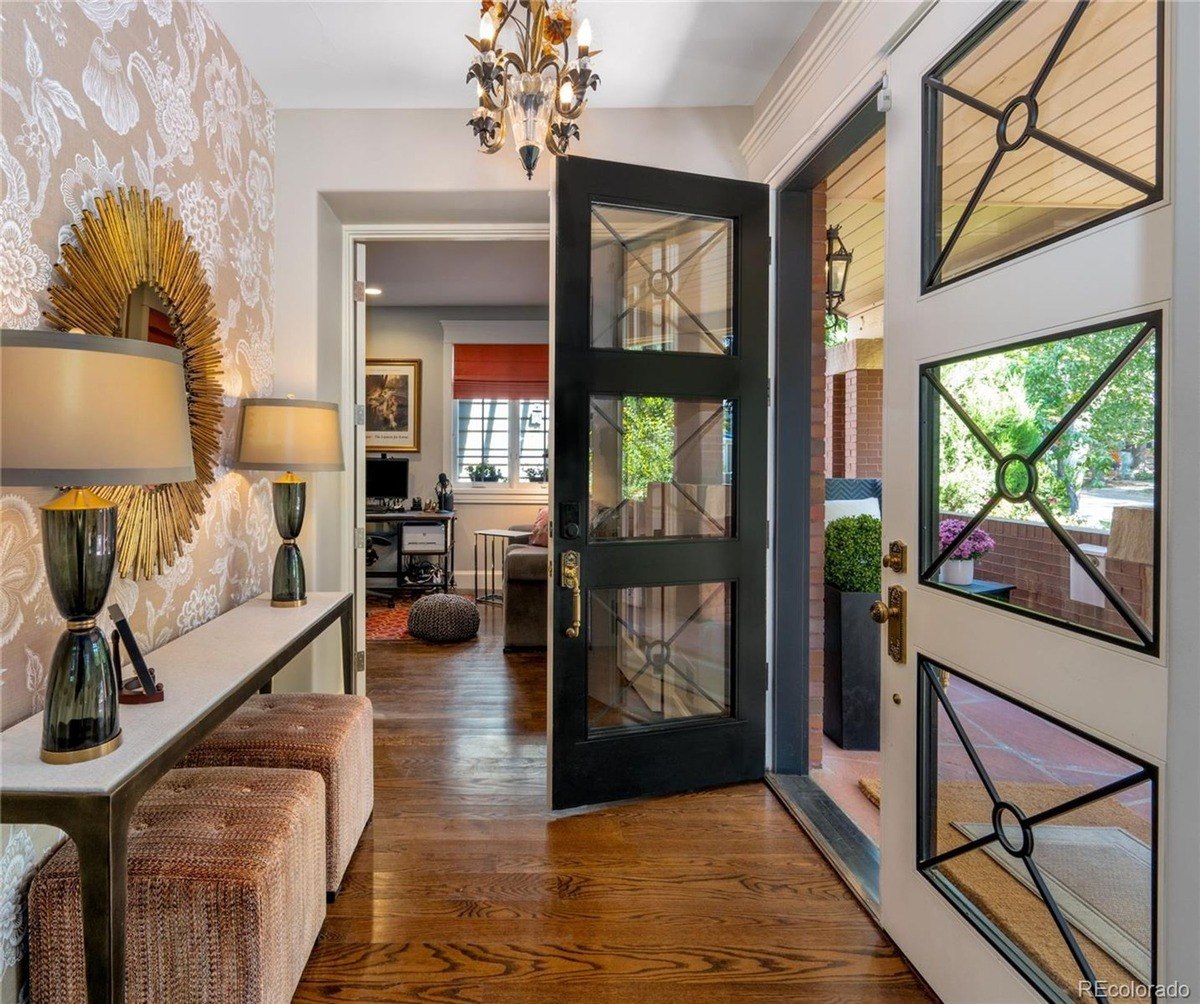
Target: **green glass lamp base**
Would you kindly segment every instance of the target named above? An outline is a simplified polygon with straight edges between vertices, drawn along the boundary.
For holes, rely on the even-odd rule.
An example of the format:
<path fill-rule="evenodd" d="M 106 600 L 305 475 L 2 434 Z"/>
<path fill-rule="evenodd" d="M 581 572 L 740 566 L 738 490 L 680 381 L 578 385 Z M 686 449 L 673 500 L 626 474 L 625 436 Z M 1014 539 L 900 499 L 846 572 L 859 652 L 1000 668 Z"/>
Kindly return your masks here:
<path fill-rule="evenodd" d="M 306 603 L 306 583 L 304 566 L 299 546 L 293 541 L 285 541 L 281 545 L 277 553 L 274 565 L 272 596 L 271 605 L 277 607 L 290 607 L 301 606 Z"/>
<path fill-rule="evenodd" d="M 69 764 L 94 759 L 113 751 L 120 745 L 119 686 L 107 640 L 95 621 L 107 594 L 115 563 L 116 507 L 85 489 L 71 489 L 42 509 L 43 547 L 49 585 L 60 613 L 67 619 L 67 629 L 60 638 L 52 658 L 48 676 L 43 721 L 41 758 L 48 763 Z"/>

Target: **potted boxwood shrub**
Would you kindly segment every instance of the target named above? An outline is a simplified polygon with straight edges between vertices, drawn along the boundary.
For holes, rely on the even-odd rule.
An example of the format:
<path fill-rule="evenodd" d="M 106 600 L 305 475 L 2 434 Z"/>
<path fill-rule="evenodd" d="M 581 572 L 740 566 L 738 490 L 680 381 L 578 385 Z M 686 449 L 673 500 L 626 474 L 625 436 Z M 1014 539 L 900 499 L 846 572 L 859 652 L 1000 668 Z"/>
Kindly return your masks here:
<path fill-rule="evenodd" d="M 878 627 L 870 620 L 868 609 L 881 595 L 881 521 L 872 515 L 858 515 L 833 520 L 825 530 L 825 586 L 824 733 L 844 750 L 874 750 L 879 748 L 880 639 Z"/>

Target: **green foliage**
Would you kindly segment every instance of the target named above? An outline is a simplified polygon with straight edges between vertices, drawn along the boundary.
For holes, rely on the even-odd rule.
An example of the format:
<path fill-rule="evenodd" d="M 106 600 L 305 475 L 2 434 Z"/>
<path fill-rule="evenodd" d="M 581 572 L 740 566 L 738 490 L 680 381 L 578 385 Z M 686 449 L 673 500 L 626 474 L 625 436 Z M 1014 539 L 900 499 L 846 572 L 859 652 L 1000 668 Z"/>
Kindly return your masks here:
<path fill-rule="evenodd" d="M 1030 346 L 941 366 L 940 377 L 945 385 L 1002 453 L 1028 455 L 1082 396 L 1135 335 L 1141 326 L 1127 326 Z M 1059 517 L 1077 511 L 1079 489 L 1101 487 L 1120 472 L 1122 452 L 1130 458 L 1126 476 L 1141 480 L 1153 458 L 1155 354 L 1151 343 L 1143 346 L 1043 456 L 1038 465 L 1038 497 Z M 939 500 L 943 510 L 975 512 L 996 491 L 996 464 L 948 405 L 941 403 Z M 1030 519 L 1029 506 L 1004 502 L 996 510 L 997 515 Z"/>
<path fill-rule="evenodd" d="M 482 463 L 468 466 L 468 475 L 471 481 L 476 482 L 499 482 L 502 478 L 502 474 L 500 470 L 496 465 L 488 463 Z"/>
<path fill-rule="evenodd" d="M 845 592 L 859 592 L 878 593 L 881 587 L 881 561 L 882 545 L 881 522 L 879 518 L 865 514 L 832 520 L 825 531 L 825 582 Z"/>
<path fill-rule="evenodd" d="M 674 400 L 663 397 L 631 397 L 623 398 L 621 420 L 623 434 L 621 443 L 623 496 L 628 499 L 644 499 L 648 483 L 669 483 L 674 477 L 675 421 Z"/>
<path fill-rule="evenodd" d="M 834 312 L 826 311 L 824 321 L 824 342 L 827 347 L 843 343 L 847 340 L 849 330 L 848 319 Z"/>

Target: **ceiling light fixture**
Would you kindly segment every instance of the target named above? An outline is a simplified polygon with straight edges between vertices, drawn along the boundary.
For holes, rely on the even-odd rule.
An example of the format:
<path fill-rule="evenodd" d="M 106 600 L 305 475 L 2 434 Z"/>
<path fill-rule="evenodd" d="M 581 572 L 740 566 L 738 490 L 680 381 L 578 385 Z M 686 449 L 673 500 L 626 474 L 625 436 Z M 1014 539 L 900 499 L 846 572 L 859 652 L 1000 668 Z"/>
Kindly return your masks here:
<path fill-rule="evenodd" d="M 373 287 L 366 287 L 364 291 L 366 295 L 371 296 L 377 296 L 382 294 L 382 290 L 380 288 L 371 286 Z"/>
<path fill-rule="evenodd" d="M 586 104 L 588 90 L 598 87 L 599 78 L 590 68 L 591 59 L 600 52 L 592 49 L 591 28 L 586 18 L 575 30 L 575 0 L 483 0 L 479 39 L 467 37 L 477 51 L 466 78 L 476 82 L 478 107 L 470 122 L 483 152 L 491 154 L 501 149 L 510 130 L 514 133 L 519 158 L 530 180 L 544 147 L 557 156 L 565 155 L 570 140 L 579 137 L 578 120 Z M 513 49 L 504 49 L 498 42 L 505 27 L 511 27 Z M 570 40 L 574 33 L 576 42 L 576 59 L 570 59 Z"/>

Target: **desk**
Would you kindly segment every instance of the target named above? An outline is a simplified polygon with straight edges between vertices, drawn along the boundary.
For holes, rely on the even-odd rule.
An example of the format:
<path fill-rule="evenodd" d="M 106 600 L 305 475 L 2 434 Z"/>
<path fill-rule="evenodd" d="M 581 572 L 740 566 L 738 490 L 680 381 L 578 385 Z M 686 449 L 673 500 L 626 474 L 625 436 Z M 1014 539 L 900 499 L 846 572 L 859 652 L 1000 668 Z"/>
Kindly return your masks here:
<path fill-rule="evenodd" d="M 448 593 L 455 584 L 454 557 L 456 512 L 425 512 L 406 510 L 376 510 L 366 509 L 365 514 L 365 523 L 389 523 L 395 525 L 397 536 L 397 565 L 394 571 L 373 571 L 368 566 L 365 578 L 378 580 L 385 579 L 391 580 L 392 599 L 401 590 L 417 590 L 426 591 L 439 589 Z M 404 526 L 444 526 L 445 546 L 441 551 L 405 551 L 403 546 Z M 440 558 L 442 573 L 441 582 L 404 582 L 404 568 L 402 559 L 407 556 L 416 557 Z"/>
<path fill-rule="evenodd" d="M 272 609 L 268 593 L 235 608 L 149 654 L 148 661 L 167 695 L 162 703 L 120 706 L 122 745 L 106 757 L 71 765 L 52 765 L 40 761 L 42 715 L 35 715 L 0 733 L 3 772 L 0 778 L 0 813 L 6 823 L 41 823 L 63 829 L 76 844 L 80 859 L 88 1004 L 124 1004 L 127 827 L 133 812 L 144 793 L 255 692 L 268 686 L 273 676 L 337 620 L 341 624 L 344 689 L 351 694 L 354 684 L 352 594 L 343 592 L 309 593 L 306 607 Z"/>

